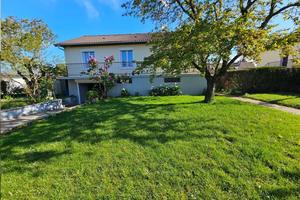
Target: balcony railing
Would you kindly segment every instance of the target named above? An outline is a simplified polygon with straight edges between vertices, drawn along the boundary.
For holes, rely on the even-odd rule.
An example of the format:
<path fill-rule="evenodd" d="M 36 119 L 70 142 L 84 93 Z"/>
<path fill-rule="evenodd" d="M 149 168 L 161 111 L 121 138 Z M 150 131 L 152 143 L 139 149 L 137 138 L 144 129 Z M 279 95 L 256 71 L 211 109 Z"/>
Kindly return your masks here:
<path fill-rule="evenodd" d="M 136 68 L 137 64 L 136 62 L 112 62 L 108 70 L 110 73 L 119 74 L 131 74 L 134 69 Z M 88 72 L 86 71 L 90 68 L 89 67 L 87 63 L 68 63 L 66 64 L 68 72 L 68 76 L 82 76 L 85 74 L 82 72 Z M 99 62 L 97 67 L 99 68 L 103 68 L 105 63 L 103 62 Z"/>
<path fill-rule="evenodd" d="M 112 62 L 108 70 L 111 73 L 123 75 L 123 74 L 132 75 L 132 73 L 136 68 L 139 62 Z M 66 64 L 68 72 L 68 76 L 86 76 L 84 72 L 88 72 L 86 71 L 90 68 L 89 67 L 87 63 L 68 63 Z M 152 73 L 151 68 L 147 69 L 143 69 L 140 73 L 141 74 L 150 74 Z M 182 73 L 194 73 L 192 74 L 200 73 L 195 69 L 191 68 L 191 69 L 185 71 Z M 103 68 L 105 63 L 103 62 L 99 62 L 97 67 L 99 68 Z M 159 74 L 164 72 L 161 70 L 157 70 L 156 73 Z"/>

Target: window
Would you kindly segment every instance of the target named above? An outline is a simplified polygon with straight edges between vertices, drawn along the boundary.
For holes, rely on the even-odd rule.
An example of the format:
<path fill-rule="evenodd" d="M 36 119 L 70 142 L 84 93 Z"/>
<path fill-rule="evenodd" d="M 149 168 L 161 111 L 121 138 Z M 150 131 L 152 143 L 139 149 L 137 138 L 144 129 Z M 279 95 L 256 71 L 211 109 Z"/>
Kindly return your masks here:
<path fill-rule="evenodd" d="M 180 79 L 180 77 L 167 77 L 169 78 L 164 78 L 164 82 L 167 83 L 171 83 L 178 82 L 182 81 Z"/>
<path fill-rule="evenodd" d="M 126 83 L 130 83 L 131 85 L 132 81 L 132 78 L 128 76 L 118 76 L 116 82 L 120 84 Z"/>
<path fill-rule="evenodd" d="M 122 67 L 133 67 L 133 50 L 121 50 L 121 59 Z"/>
<path fill-rule="evenodd" d="M 93 51 L 86 51 L 82 52 L 82 60 L 83 66 L 84 68 L 88 68 L 88 62 L 90 57 L 94 57 L 95 56 L 95 52 Z"/>

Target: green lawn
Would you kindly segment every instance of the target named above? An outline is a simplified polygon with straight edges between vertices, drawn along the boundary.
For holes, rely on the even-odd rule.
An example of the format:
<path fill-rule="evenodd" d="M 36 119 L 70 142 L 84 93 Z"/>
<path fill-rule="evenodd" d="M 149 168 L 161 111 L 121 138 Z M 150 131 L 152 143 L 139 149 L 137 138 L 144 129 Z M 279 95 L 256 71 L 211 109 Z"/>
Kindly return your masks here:
<path fill-rule="evenodd" d="M 144 97 L 118 98 L 92 105 L 83 106 L 73 111 L 62 113 L 54 117 L 35 123 L 30 127 L 24 128 L 9 135 L 0 137 L 1 163 L 3 173 L 1 185 L 4 199 L 165 199 L 300 199 L 300 116 L 237 101 L 224 97 L 217 97 L 215 103 L 209 105 L 201 103 L 204 97 L 178 96 L 176 97 Z"/>
<path fill-rule="evenodd" d="M 247 94 L 244 96 L 250 98 L 267 102 L 282 105 L 296 108 L 300 108 L 300 94 Z"/>
<path fill-rule="evenodd" d="M 18 107 L 24 106 L 32 104 L 32 102 L 25 98 L 17 98 L 15 99 L 1 99 L 0 102 L 0 108 L 3 109 L 8 109 Z"/>

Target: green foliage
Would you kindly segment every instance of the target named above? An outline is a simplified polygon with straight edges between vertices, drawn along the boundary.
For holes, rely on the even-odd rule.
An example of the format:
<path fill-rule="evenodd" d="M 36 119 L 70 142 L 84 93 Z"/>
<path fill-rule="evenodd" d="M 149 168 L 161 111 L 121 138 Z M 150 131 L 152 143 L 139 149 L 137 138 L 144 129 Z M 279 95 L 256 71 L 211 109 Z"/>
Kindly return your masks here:
<path fill-rule="evenodd" d="M 78 108 L 35 123 L 31 126 L 0 137 L 1 168 L 6 176 L 2 176 L 1 193 L 3 199 L 195 199 L 299 199 L 300 141 L 300 116 L 237 101 L 224 97 L 216 97 L 217 101 L 210 105 L 201 103 L 204 98 L 196 95 L 195 96 L 145 97 L 116 98 L 82 106 Z"/>
<path fill-rule="evenodd" d="M 26 83 L 26 92 L 29 97 L 34 101 L 39 101 L 44 94 L 41 94 L 40 91 L 44 92 L 40 87 L 43 83 L 45 78 L 50 78 L 47 74 L 50 70 L 44 59 L 45 51 L 50 45 L 54 43 L 55 36 L 45 23 L 40 20 L 34 19 L 30 20 L 26 19 L 18 19 L 13 17 L 9 17 L 1 20 L 1 61 L 8 64 Z"/>
<path fill-rule="evenodd" d="M 99 93 L 97 91 L 93 90 L 89 90 L 86 94 L 86 98 L 89 103 L 94 103 L 98 100 L 99 96 Z"/>
<path fill-rule="evenodd" d="M 10 92 L 10 96 L 15 97 L 13 98 L 25 97 L 26 95 L 26 89 L 25 89 L 22 87 L 13 87 Z"/>
<path fill-rule="evenodd" d="M 89 68 L 87 71 L 83 71 L 82 74 L 86 74 L 90 76 L 90 79 L 94 80 L 96 82 L 96 86 L 95 88 L 98 92 L 101 98 L 103 99 L 107 98 L 108 94 L 108 91 L 112 88 L 113 88 L 116 82 L 116 78 L 114 74 L 109 72 L 108 70 L 112 63 L 114 59 L 114 55 L 107 57 L 105 57 L 105 61 L 103 66 L 99 66 L 99 64 L 95 57 L 90 57 L 88 62 L 89 66 Z"/>
<path fill-rule="evenodd" d="M 162 70 L 166 73 L 174 75 L 191 69 L 195 69 L 205 76 L 209 87 L 206 93 L 205 102 L 210 102 L 213 97 L 214 85 L 215 80 L 224 75 L 233 63 L 242 58 L 258 60 L 261 53 L 268 50 L 279 49 L 283 49 L 282 54 L 292 53 L 293 48 L 290 48 L 300 41 L 299 17 L 300 11 L 300 2 L 297 0 L 290 1 L 250 0 L 245 1 L 219 0 L 215 1 L 199 0 L 188 1 L 184 0 L 169 1 L 153 0 L 141 0 L 137 1 L 129 1 L 122 6 L 127 9 L 127 15 L 138 17 L 143 21 L 151 19 L 159 27 L 166 27 L 155 34 L 152 35 L 152 53 L 139 67 L 137 72 L 149 67 L 153 74 Z M 292 24 L 285 29 L 276 24 L 276 17 L 281 17 Z"/>
<path fill-rule="evenodd" d="M 172 86 L 168 85 L 165 85 L 161 86 L 152 88 L 150 92 L 149 91 L 149 95 L 154 96 L 172 96 L 181 95 L 182 93 L 179 86 L 178 85 Z"/>
<path fill-rule="evenodd" d="M 130 95 L 130 94 L 127 89 L 123 88 L 122 87 L 121 93 L 121 97 L 129 97 Z"/>
<path fill-rule="evenodd" d="M 300 92 L 300 69 L 294 68 L 295 69 L 290 69 L 279 67 L 263 67 L 261 68 L 257 68 L 249 70 L 231 71 L 229 72 L 217 82 L 217 87 L 218 91 L 225 91 L 230 92 L 237 93 L 237 90 L 240 94 L 249 93 L 260 93 L 283 92 Z"/>
<path fill-rule="evenodd" d="M 28 98 L 14 98 L 10 96 L 4 96 L 4 98 L 0 100 L 0 108 L 3 109 L 12 109 L 10 108 L 20 107 L 32 104 L 32 100 L 31 102 Z"/>
<path fill-rule="evenodd" d="M 61 76 L 67 76 L 67 68 L 66 64 L 56 64 L 53 68 L 53 74 L 56 76 L 54 77 Z"/>
<path fill-rule="evenodd" d="M 276 104 L 292 107 L 300 109 L 300 94 L 283 93 L 281 94 L 246 94 L 245 97 L 249 98 L 263 101 Z"/>

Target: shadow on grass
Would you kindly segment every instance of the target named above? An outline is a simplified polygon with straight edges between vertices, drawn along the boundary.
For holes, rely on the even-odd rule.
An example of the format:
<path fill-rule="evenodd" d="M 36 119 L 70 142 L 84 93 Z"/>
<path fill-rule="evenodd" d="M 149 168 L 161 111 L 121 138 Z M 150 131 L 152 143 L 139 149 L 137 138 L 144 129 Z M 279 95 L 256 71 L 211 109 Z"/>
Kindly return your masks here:
<path fill-rule="evenodd" d="M 288 199 L 290 197 L 295 197 L 299 195 L 300 187 L 295 187 L 291 188 L 289 187 L 287 188 L 279 188 L 270 190 L 267 192 L 268 196 L 272 198 L 273 197 L 281 199 Z"/>
<path fill-rule="evenodd" d="M 133 102 L 129 99 L 118 99 L 118 98 L 92 105 L 87 105 L 72 111 L 63 113 L 34 124 L 30 127 L 25 128 L 0 138 L 1 142 L 2 161 L 16 161 L 20 163 L 41 162 L 46 162 L 51 159 L 66 154 L 72 153 L 72 143 L 75 141 L 81 143 L 88 143 L 93 144 L 109 140 L 115 141 L 120 140 L 128 140 L 140 145 L 150 147 L 155 147 L 159 144 L 163 144 L 171 141 L 182 140 L 188 140 L 206 138 L 214 138 L 219 137 L 214 132 L 228 133 L 227 127 L 217 126 L 213 123 L 215 119 L 214 117 L 200 116 L 197 121 L 193 121 L 189 118 L 178 118 L 171 116 L 175 109 L 188 107 L 197 104 L 200 110 L 203 103 L 199 101 L 193 102 L 189 101 L 177 103 L 150 103 L 143 98 L 135 98 Z M 62 142 L 65 146 L 65 150 L 59 151 L 55 149 L 46 151 L 30 152 L 31 147 L 37 148 L 41 145 L 44 145 L 55 142 Z M 28 148 L 28 152 L 24 153 L 20 155 L 15 152 L 15 148 Z M 220 101 L 221 104 L 235 104 L 240 105 L 239 101 Z M 5 166 L 11 170 L 23 171 L 19 168 L 15 168 L 12 166 Z"/>

